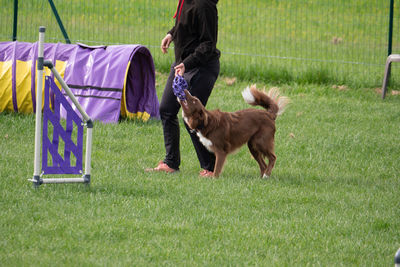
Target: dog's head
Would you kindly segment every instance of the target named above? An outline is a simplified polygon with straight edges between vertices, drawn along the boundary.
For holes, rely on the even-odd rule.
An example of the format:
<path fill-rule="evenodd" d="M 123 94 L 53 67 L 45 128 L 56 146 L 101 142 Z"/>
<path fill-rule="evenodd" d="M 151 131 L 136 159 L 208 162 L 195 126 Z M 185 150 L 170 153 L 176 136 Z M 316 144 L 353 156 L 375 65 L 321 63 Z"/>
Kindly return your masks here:
<path fill-rule="evenodd" d="M 185 89 L 184 91 L 186 96 L 186 100 L 182 100 L 178 99 L 178 101 L 180 104 L 182 108 L 182 114 L 185 121 L 189 128 L 193 130 L 200 130 L 207 126 L 208 122 L 208 117 L 205 108 L 201 102 L 197 97 L 191 95 L 189 91 Z"/>

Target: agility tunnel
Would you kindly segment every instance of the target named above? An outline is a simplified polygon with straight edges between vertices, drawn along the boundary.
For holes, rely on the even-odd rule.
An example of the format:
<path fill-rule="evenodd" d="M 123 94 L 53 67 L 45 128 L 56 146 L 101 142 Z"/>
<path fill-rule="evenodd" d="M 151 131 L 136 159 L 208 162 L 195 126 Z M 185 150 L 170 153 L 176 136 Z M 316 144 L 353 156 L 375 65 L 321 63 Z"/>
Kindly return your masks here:
<path fill-rule="evenodd" d="M 150 52 L 145 46 L 137 45 L 89 46 L 80 44 L 46 43 L 44 47 L 44 59 L 52 61 L 56 69 L 69 87 L 82 107 L 92 119 L 107 123 L 118 122 L 120 117 L 146 121 L 150 118 L 159 118 L 159 104 L 155 88 L 155 71 L 153 59 Z M 36 112 L 36 103 L 37 78 L 36 67 L 38 48 L 38 43 L 16 42 L 1 42 L 0 47 L 0 112 L 7 111 L 25 113 Z M 54 102 L 54 94 L 51 94 L 51 102 Z M 54 76 L 48 69 L 46 74 Z M 65 118 L 65 114 L 60 115 Z"/>

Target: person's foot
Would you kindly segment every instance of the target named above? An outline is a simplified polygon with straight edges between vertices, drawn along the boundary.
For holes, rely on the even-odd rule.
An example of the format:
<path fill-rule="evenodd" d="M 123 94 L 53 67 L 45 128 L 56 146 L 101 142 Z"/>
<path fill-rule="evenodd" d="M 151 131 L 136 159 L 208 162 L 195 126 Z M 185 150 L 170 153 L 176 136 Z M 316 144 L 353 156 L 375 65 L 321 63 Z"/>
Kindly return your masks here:
<path fill-rule="evenodd" d="M 178 170 L 171 168 L 165 163 L 162 161 L 161 160 L 157 166 L 158 167 L 152 168 L 148 168 L 144 170 L 147 172 L 158 172 L 173 173 L 178 171 Z"/>
<path fill-rule="evenodd" d="M 199 174 L 200 177 L 213 177 L 213 172 L 204 169 L 200 171 Z"/>

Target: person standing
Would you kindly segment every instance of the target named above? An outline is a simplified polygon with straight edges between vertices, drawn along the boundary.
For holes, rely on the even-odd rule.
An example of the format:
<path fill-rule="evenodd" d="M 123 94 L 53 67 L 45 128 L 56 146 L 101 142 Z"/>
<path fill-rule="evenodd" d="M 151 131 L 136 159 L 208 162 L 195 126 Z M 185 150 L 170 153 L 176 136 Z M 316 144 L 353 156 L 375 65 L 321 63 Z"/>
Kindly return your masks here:
<path fill-rule="evenodd" d="M 218 0 L 179 0 L 176 12 L 174 16 L 175 22 L 174 26 L 161 41 L 161 49 L 164 54 L 168 52 L 168 49 L 172 41 L 174 43 L 175 61 L 171 66 L 170 72 L 165 86 L 160 105 L 160 115 L 163 129 L 164 141 L 166 153 L 165 158 L 154 168 L 146 170 L 151 171 L 157 171 L 171 173 L 178 171 L 181 162 L 180 151 L 180 136 L 178 116 L 180 106 L 173 92 L 172 86 L 173 80 L 176 75 L 182 75 L 188 84 L 188 91 L 199 99 L 205 107 L 209 97 L 219 74 L 220 68 L 220 51 L 216 48 L 218 33 L 218 15 L 217 6 Z M 215 162 L 215 156 L 205 148 L 199 139 L 196 133 L 190 131 L 185 122 L 185 127 L 189 133 L 202 169 L 199 174 L 201 176 L 212 176 Z"/>

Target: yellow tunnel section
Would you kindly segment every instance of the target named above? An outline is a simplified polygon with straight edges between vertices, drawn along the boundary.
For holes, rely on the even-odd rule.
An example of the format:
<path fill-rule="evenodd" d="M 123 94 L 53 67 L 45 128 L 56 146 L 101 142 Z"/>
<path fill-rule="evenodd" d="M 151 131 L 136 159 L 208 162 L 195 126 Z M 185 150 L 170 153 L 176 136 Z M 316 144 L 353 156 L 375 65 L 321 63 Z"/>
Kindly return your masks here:
<path fill-rule="evenodd" d="M 32 60 L 24 61 L 16 60 L 15 66 L 14 68 L 12 60 L 8 61 L 0 62 L 0 112 L 7 111 L 15 112 L 14 103 L 17 106 L 18 112 L 27 114 L 34 112 L 33 103 L 36 103 L 37 81 L 37 69 L 35 63 L 35 78 L 32 83 Z M 57 59 L 55 67 L 62 77 L 64 77 L 65 70 L 67 63 L 66 61 L 58 61 Z M 43 76 L 46 75 L 51 76 L 51 71 L 46 67 Z M 32 86 L 35 86 L 35 95 L 32 97 Z M 15 68 L 15 82 L 12 78 L 14 69 Z M 13 82 L 16 89 L 13 96 Z M 44 84 L 41 92 L 44 94 Z M 61 88 L 57 80 L 56 82 L 59 88 Z M 44 101 L 42 101 L 42 109 L 43 105 Z"/>

